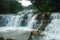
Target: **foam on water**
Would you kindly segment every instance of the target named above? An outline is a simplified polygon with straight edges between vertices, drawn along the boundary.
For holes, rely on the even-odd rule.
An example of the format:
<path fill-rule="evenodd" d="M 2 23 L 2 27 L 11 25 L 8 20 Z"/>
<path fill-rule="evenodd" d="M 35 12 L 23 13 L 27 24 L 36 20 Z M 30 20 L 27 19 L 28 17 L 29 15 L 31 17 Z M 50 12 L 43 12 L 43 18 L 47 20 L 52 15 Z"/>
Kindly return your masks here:
<path fill-rule="evenodd" d="M 20 11 L 18 15 L 7 15 L 5 16 L 5 15 L 2 16 L 7 17 L 7 19 L 6 20 L 8 20 L 8 23 L 6 24 L 6 26 L 0 27 L 0 37 L 4 37 L 5 40 L 9 38 L 12 38 L 16 40 L 28 40 L 29 36 L 31 32 L 31 31 L 37 31 L 37 29 L 33 29 L 33 26 L 34 24 L 33 23 L 36 23 L 35 21 L 36 19 L 35 19 L 37 15 L 33 15 L 30 9 L 30 11 L 29 10 L 28 11 L 24 11 L 20 13 Z M 24 23 L 26 24 L 26 26 L 23 26 Z M 23 22 L 23 25 L 22 22 Z M 25 22 L 26 22 L 26 23 Z M 22 25 L 22 26 L 21 26 Z"/>
<path fill-rule="evenodd" d="M 60 15 L 59 13 L 55 13 L 57 14 L 53 14 L 50 16 L 54 19 L 52 19 L 50 24 L 48 24 L 45 30 L 42 34 L 46 35 L 44 36 L 39 38 L 39 40 L 60 40 L 60 17 L 59 19 L 60 16 L 57 15 Z"/>

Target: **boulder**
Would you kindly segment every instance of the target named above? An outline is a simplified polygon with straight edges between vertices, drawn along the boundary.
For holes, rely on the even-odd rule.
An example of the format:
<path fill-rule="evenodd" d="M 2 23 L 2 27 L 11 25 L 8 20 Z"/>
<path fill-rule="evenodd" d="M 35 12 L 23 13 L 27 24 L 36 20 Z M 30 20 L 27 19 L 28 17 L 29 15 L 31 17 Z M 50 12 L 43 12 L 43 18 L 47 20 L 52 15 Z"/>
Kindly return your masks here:
<path fill-rule="evenodd" d="M 0 37 L 0 40 L 4 40 L 4 38 L 2 37 Z"/>
<path fill-rule="evenodd" d="M 15 40 L 12 38 L 8 38 L 10 39 L 5 39 L 8 40 Z"/>

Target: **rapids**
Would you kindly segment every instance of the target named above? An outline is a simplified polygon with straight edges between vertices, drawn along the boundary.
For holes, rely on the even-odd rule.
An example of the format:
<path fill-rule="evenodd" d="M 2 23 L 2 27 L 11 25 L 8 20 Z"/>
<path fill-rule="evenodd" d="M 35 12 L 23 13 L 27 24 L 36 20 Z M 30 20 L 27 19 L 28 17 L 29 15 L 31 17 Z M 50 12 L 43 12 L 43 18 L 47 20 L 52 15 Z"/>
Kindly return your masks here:
<path fill-rule="evenodd" d="M 13 14 L 11 15 L 1 15 L 0 14 L 1 18 L 3 18 L 3 21 L 0 23 L 2 23 L 2 26 L 0 26 L 0 37 L 4 37 L 5 40 L 11 38 L 17 40 L 28 40 L 29 36 L 31 31 L 37 31 L 37 29 L 34 29 L 33 26 L 34 25 L 37 23 L 34 21 L 38 21 L 36 19 L 37 15 L 34 15 L 32 12 L 32 10 L 25 10 L 21 12 L 18 12 L 18 15 Z M 4 26 L 3 24 L 4 22 Z M 2 19 L 1 19 L 1 20 L 2 20 Z M 1 24 L 0 24 L 0 25 L 1 25 Z"/>
<path fill-rule="evenodd" d="M 14 39 L 14 40 L 28 40 L 29 36 L 30 35 L 31 31 L 37 31 L 38 28 L 37 29 L 36 28 L 34 30 L 33 25 L 37 25 L 36 22 L 38 21 L 36 20 L 37 15 L 34 15 L 31 10 L 26 10 L 26 11 L 18 12 L 18 15 L 0 15 L 0 20 L 1 22 L 0 22 L 0 37 L 4 37 L 4 39 L 6 40 L 6 39 L 9 39 L 10 38 Z M 45 29 L 41 34 L 40 36 L 35 36 L 34 35 L 32 36 L 33 40 L 60 40 L 60 14 L 59 13 L 53 13 L 51 14 L 50 19 L 51 22 L 47 26 Z M 1 18 L 2 16 L 3 18 Z M 39 27 L 41 27 L 38 25 Z M 2 24 L 2 23 L 4 23 Z M 3 25 L 3 24 L 5 24 Z M 2 20 L 2 21 L 1 20 Z M 37 27 L 37 26 L 36 26 Z"/>
<path fill-rule="evenodd" d="M 41 34 L 44 35 L 44 36 L 38 38 L 38 40 L 60 40 L 60 13 L 53 13 L 52 15 L 51 13 L 50 20 L 51 18 L 51 23 L 49 23 L 45 29 L 45 31 Z"/>

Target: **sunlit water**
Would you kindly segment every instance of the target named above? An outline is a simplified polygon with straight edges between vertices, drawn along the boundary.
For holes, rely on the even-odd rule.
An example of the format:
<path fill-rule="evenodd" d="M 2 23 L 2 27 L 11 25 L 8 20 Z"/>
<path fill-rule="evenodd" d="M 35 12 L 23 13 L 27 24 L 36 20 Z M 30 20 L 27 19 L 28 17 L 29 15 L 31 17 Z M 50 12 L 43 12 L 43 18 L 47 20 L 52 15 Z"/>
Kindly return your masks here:
<path fill-rule="evenodd" d="M 34 21 L 38 21 L 36 19 L 37 15 L 34 15 L 31 10 L 28 11 L 27 9 L 26 11 L 18 12 L 18 15 L 13 14 L 15 15 L 0 15 L 1 16 L 7 20 L 7 23 L 4 22 L 6 21 L 2 22 L 6 24 L 7 25 L 0 27 L 0 37 L 4 37 L 5 40 L 11 38 L 15 40 L 28 40 L 29 36 L 32 30 L 33 31 L 37 31 L 37 29 L 35 29 L 34 30 L 33 25 L 37 23 Z M 0 25 L 1 25 L 1 24 L 0 23 Z"/>
<path fill-rule="evenodd" d="M 33 28 L 34 23 L 36 25 L 37 20 L 35 19 L 37 16 L 38 15 L 33 15 L 31 11 L 26 11 L 28 12 L 25 11 L 17 13 L 20 15 L 12 15 L 2 16 L 5 17 L 7 23 L 6 24 L 5 26 L 1 27 L 0 28 L 0 37 L 4 37 L 5 40 L 11 38 L 15 40 L 28 40 L 29 36 L 32 30 L 33 31 L 37 31 L 38 30 Z M 32 38 L 34 40 L 60 40 L 60 14 L 58 13 L 54 13 L 53 15 L 52 13 L 50 17 L 51 23 L 49 23 L 45 29 L 41 34 L 43 36 L 39 36 L 33 35 Z M 7 21 L 7 20 L 8 20 L 9 21 Z M 5 23 L 4 22 L 4 24 L 5 24 Z"/>
<path fill-rule="evenodd" d="M 51 23 L 47 25 L 46 29 L 45 30 L 42 34 L 45 36 L 37 38 L 40 40 L 60 40 L 60 14 L 59 13 L 58 13 L 51 14 L 51 18 L 50 16 L 51 20 Z"/>

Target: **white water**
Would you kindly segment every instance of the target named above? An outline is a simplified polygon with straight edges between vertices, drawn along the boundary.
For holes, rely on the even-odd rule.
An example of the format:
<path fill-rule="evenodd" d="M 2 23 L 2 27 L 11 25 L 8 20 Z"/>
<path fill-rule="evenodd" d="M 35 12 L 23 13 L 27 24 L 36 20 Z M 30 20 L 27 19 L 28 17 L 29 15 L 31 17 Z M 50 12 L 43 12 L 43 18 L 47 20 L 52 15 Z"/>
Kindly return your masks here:
<path fill-rule="evenodd" d="M 6 26 L 0 27 L 0 37 L 4 37 L 4 39 L 6 40 L 6 39 L 9 39 L 9 38 L 15 39 L 15 40 L 28 40 L 31 31 L 38 31 L 36 29 L 33 29 L 33 25 L 34 25 L 33 23 L 37 23 L 35 22 L 35 19 L 37 15 L 33 15 L 32 12 L 30 11 L 29 12 L 25 11 L 27 13 L 21 12 L 21 14 L 20 15 L 7 15 L 5 17 L 8 17 L 7 19 L 8 19 L 8 23 L 6 24 Z M 20 26 L 24 24 L 21 24 L 22 23 L 22 20 L 25 20 L 25 22 L 24 22 L 26 25 L 25 26 Z M 27 18 L 26 18 L 27 15 Z M 26 14 L 28 14 L 26 15 Z M 25 23 L 25 22 L 27 22 Z M 24 17 L 25 17 L 25 18 Z M 26 23 L 27 23 L 27 24 Z"/>
<path fill-rule="evenodd" d="M 43 37 L 39 37 L 38 40 L 60 40 L 60 14 L 59 13 L 55 13 L 51 15 L 51 17 L 52 19 L 50 24 L 48 24 L 45 30 L 42 34 L 45 35 Z"/>
<path fill-rule="evenodd" d="M 36 15 L 33 16 L 33 14 L 29 14 L 28 17 L 27 22 L 27 26 L 22 26 L 18 25 L 21 24 L 21 20 L 22 21 L 25 14 L 21 14 L 23 15 L 18 16 L 20 15 L 15 16 L 11 15 L 13 16 L 10 16 L 11 21 L 10 19 L 7 25 L 8 26 L 2 27 L 0 27 L 0 38 L 1 36 L 5 38 L 3 39 L 13 38 L 11 39 L 20 40 L 28 40 L 29 36 L 31 31 L 38 31 L 31 28 L 33 27 L 30 27 L 34 24 L 32 23 L 36 23 L 35 19 Z M 56 13 L 52 14 L 50 18 L 51 18 L 51 23 L 48 24 L 45 30 L 45 31 L 42 32 L 42 35 L 44 36 L 32 36 L 33 40 L 60 40 L 60 14 L 59 13 Z M 8 16 L 8 18 L 9 18 L 9 17 Z M 30 26 L 29 27 L 29 25 L 30 25 Z"/>
<path fill-rule="evenodd" d="M 9 20 L 8 24 L 7 24 L 7 26 L 13 26 L 16 27 L 20 25 L 17 23 L 23 19 L 20 19 L 22 17 L 25 16 L 23 14 L 22 15 L 16 15 L 15 17 L 14 15 L 10 15 L 11 18 L 11 20 Z M 20 20 L 19 20 L 20 19 Z"/>
<path fill-rule="evenodd" d="M 34 15 L 29 22 L 28 25 L 29 28 L 33 28 L 33 25 L 36 24 L 37 20 L 34 19 L 38 16 L 36 15 Z"/>

